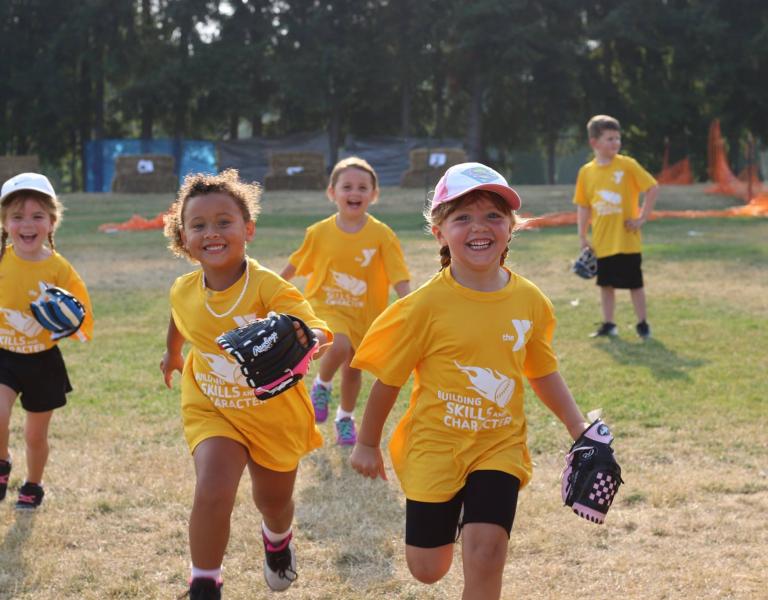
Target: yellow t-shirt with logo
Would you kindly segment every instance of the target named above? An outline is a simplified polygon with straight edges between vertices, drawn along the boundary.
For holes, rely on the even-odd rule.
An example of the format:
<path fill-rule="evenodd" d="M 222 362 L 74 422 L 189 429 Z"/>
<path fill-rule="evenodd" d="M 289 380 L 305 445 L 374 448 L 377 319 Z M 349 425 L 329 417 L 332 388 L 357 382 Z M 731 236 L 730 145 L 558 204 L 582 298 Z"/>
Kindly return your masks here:
<path fill-rule="evenodd" d="M 84 341 L 92 339 L 94 322 L 90 298 L 84 282 L 69 262 L 62 256 L 55 252 L 42 261 L 33 261 L 25 260 L 17 256 L 12 245 L 9 245 L 0 261 L 0 347 L 10 351 L 25 354 L 37 353 L 51 348 L 61 340 L 51 340 L 52 333 L 43 327 L 36 321 L 29 305 L 40 298 L 48 287 L 55 286 L 67 290 L 81 302 L 86 310 L 85 318 L 79 330 L 72 338 Z"/>
<path fill-rule="evenodd" d="M 227 437 L 244 445 L 255 462 L 271 470 L 289 471 L 294 469 L 303 455 L 322 445 L 322 438 L 315 424 L 313 408 L 303 381 L 279 395 L 267 400 L 259 400 L 246 382 L 236 361 L 216 344 L 215 339 L 222 333 L 267 315 L 271 311 L 291 314 L 300 318 L 310 327 L 328 331 L 327 325 L 314 314 L 309 304 L 295 287 L 253 259 L 248 259 L 249 279 L 248 288 L 232 313 L 222 318 L 212 315 L 205 303 L 216 313 L 224 314 L 237 302 L 246 280 L 245 274 L 226 291 L 214 291 L 203 288 L 202 269 L 180 276 L 171 287 L 170 300 L 173 320 L 180 333 L 191 345 L 183 370 L 181 386 L 181 404 L 185 435 L 191 452 L 202 441 L 211 437 Z"/>
<path fill-rule="evenodd" d="M 506 287 L 496 292 L 482 292 L 462 287 L 446 268 L 417 290 L 389 306 L 372 325 L 355 355 L 351 366 L 369 371 L 385 384 L 402 388 L 414 371 L 413 389 L 408 409 L 396 427 L 389 445 L 393 465 L 407 498 L 425 502 L 445 502 L 464 486 L 468 474 L 477 470 L 498 470 L 514 475 L 525 486 L 532 474 L 523 404 L 523 378 L 539 378 L 555 372 L 558 366 L 551 344 L 555 321 L 552 304 L 534 284 L 513 272 Z"/>
<path fill-rule="evenodd" d="M 356 233 L 347 233 L 336 225 L 336 214 L 308 227 L 302 245 L 290 257 L 288 262 L 295 267 L 297 275 L 309 275 L 304 293 L 318 316 L 326 321 L 334 332 L 347 335 L 356 349 L 369 326 L 388 304 L 390 285 L 409 280 L 410 276 L 399 241 L 393 231 L 384 223 L 369 214 L 365 225 Z"/>
<path fill-rule="evenodd" d="M 656 185 L 656 180 L 636 161 L 630 157 L 618 154 L 608 165 L 599 165 L 594 159 L 579 169 L 574 195 L 573 203 L 579 206 L 591 208 L 592 245 L 598 259 L 621 253 L 641 253 L 641 235 L 639 231 L 628 231 L 624 224 L 626 220 L 639 218 L 639 194 Z"/>

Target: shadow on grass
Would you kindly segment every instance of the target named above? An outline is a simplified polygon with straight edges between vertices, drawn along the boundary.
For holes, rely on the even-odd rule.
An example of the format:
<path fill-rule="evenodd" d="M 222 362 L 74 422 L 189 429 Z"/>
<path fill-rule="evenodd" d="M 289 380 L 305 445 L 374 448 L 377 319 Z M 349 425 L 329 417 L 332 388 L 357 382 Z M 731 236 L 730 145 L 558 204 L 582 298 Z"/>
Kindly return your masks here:
<path fill-rule="evenodd" d="M 26 578 L 26 567 L 24 557 L 24 547 L 32 532 L 35 520 L 35 515 L 16 511 L 16 517 L 14 521 L 7 529 L 0 548 L 0 583 L 4 581 L 15 584 L 6 586 L 0 585 L 0 599 L 14 597 L 14 587 L 22 584 Z M 11 594 L 6 597 L 6 593 Z"/>
<path fill-rule="evenodd" d="M 618 364 L 645 367 L 658 380 L 690 380 L 688 371 L 706 364 L 705 359 L 682 357 L 666 346 L 659 339 L 651 338 L 641 343 L 635 342 L 631 343 L 620 338 L 612 338 L 604 341 L 607 342 L 596 347 L 611 356 Z"/>

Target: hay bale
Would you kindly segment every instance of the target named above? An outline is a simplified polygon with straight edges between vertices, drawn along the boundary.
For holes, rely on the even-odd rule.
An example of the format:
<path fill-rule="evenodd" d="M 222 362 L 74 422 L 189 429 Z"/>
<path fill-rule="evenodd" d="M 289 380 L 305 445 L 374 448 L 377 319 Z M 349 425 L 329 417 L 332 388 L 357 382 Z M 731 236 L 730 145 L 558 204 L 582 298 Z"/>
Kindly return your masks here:
<path fill-rule="evenodd" d="M 179 183 L 174 171 L 175 167 L 175 161 L 172 155 L 148 155 L 126 155 L 118 156 L 115 161 L 115 173 L 111 186 L 112 192 L 121 193 L 176 193 Z"/>
<path fill-rule="evenodd" d="M 323 154 L 318 152 L 272 152 L 269 157 L 269 170 L 264 179 L 265 190 L 320 190 L 325 189 L 327 182 L 325 171 L 325 162 Z"/>
<path fill-rule="evenodd" d="M 40 167 L 39 159 L 37 155 L 19 155 L 15 156 L 9 155 L 4 156 L 0 156 L 0 184 L 21 173 L 30 172 L 40 172 Z"/>
<path fill-rule="evenodd" d="M 449 167 L 468 161 L 465 151 L 460 148 L 415 148 L 409 152 L 410 168 L 402 174 L 400 185 L 405 188 L 433 188 L 439 179 Z"/>

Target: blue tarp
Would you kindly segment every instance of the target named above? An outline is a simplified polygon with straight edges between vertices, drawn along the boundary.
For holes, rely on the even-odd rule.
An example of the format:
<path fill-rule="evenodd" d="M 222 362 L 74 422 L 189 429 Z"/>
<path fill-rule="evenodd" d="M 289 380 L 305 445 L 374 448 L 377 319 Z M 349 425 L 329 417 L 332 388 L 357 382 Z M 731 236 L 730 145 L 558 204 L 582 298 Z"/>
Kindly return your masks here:
<path fill-rule="evenodd" d="M 111 139 L 89 141 L 86 147 L 85 156 L 87 165 L 86 192 L 109 192 L 114 174 L 114 166 L 116 157 L 123 155 L 154 154 L 172 155 L 175 159 L 176 173 L 180 180 L 187 174 L 196 172 L 209 173 L 217 173 L 216 149 L 215 144 L 207 141 L 158 139 L 148 140 Z"/>

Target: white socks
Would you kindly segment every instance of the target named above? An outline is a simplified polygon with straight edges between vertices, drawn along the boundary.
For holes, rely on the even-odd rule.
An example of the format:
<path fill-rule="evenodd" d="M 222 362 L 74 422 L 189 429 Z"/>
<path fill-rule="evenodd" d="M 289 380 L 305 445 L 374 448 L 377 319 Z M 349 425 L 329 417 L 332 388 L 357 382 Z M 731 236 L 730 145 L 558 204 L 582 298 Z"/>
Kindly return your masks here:
<path fill-rule="evenodd" d="M 265 536 L 270 543 L 274 545 L 278 545 L 290 535 L 291 531 L 291 526 L 284 532 L 280 533 L 276 533 L 267 528 L 266 524 L 262 520 L 262 530 Z"/>
<path fill-rule="evenodd" d="M 316 376 L 315 381 L 315 382 L 325 388 L 330 390 L 332 387 L 332 380 L 330 381 L 326 381 L 322 380 L 319 376 Z"/>
<path fill-rule="evenodd" d="M 212 579 L 217 582 L 220 582 L 222 578 L 221 579 L 222 568 L 220 567 L 216 569 L 202 569 L 195 567 L 193 564 L 191 567 L 191 579 L 200 578 L 205 578 Z"/>
<path fill-rule="evenodd" d="M 336 417 L 335 421 L 339 421 L 344 418 L 353 418 L 354 412 L 350 412 L 343 410 L 340 405 L 337 410 Z"/>

